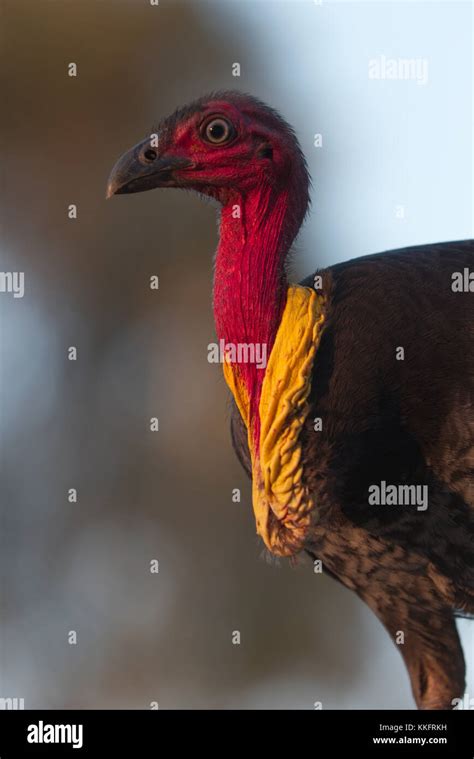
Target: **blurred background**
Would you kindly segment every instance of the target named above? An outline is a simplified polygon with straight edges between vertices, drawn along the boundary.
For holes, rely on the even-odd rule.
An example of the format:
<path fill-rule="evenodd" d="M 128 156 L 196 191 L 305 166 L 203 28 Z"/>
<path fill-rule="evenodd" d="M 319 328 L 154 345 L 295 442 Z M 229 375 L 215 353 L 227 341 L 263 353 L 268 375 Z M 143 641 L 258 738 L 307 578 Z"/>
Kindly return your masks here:
<path fill-rule="evenodd" d="M 266 561 L 255 533 L 249 484 L 233 453 L 229 435 L 229 398 L 219 366 L 207 363 L 207 346 L 214 338 L 211 304 L 212 260 L 217 241 L 216 210 L 192 195 L 168 190 L 104 200 L 107 175 L 119 154 L 146 135 L 160 117 L 212 89 L 233 88 L 253 93 L 281 111 L 294 126 L 309 162 L 314 185 L 312 212 L 296 245 L 295 279 L 337 261 L 398 246 L 472 237 L 472 5 L 468 2 L 319 2 L 160 0 L 156 7 L 147 0 L 3 0 L 3 138 L 4 152 L 1 269 L 25 272 L 25 297 L 1 294 L 2 503 L 0 533 L 1 604 L 0 697 L 24 697 L 26 708 L 149 708 L 152 701 L 162 708 L 311 708 L 411 708 L 413 703 L 401 657 L 376 619 L 357 597 L 327 577 L 314 573 L 311 561 Z M 426 59 L 427 81 L 369 79 L 369 60 L 382 57 Z M 463 643 L 472 664 L 474 624 L 460 623 Z M 159 417 L 159 432 L 150 432 L 149 417 Z M 474 675 L 471 667 L 466 690 L 474 697 Z M 78 219 L 68 219 L 68 205 L 77 204 Z M 159 291 L 148 288 L 152 275 L 159 275 Z M 77 63 L 77 78 L 66 75 L 70 62 Z M 241 63 L 241 77 L 232 77 L 232 63 Z M 77 347 L 77 361 L 68 360 L 68 347 Z M 77 503 L 67 500 L 70 488 L 77 488 Z M 241 503 L 232 501 L 233 488 L 241 489 Z M 232 644 L 233 631 L 240 631 L 241 645 Z M 152 560 L 159 561 L 159 573 L 149 572 Z"/>

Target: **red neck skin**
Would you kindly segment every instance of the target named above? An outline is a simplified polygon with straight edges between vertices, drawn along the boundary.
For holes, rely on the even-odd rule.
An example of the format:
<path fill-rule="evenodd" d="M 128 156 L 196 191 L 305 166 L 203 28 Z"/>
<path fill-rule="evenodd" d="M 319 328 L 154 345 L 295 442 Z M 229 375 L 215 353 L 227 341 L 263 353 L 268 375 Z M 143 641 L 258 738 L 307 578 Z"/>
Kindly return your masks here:
<path fill-rule="evenodd" d="M 288 192 L 266 186 L 253 189 L 245 194 L 233 193 L 223 206 L 220 229 L 220 240 L 217 252 L 214 282 L 214 315 L 218 339 L 236 345 L 240 343 L 266 345 L 266 358 L 268 362 L 286 301 L 288 286 L 285 271 L 285 259 L 301 221 L 295 218 L 291 211 Z M 260 423 L 258 410 L 265 369 L 257 367 L 255 363 L 238 363 L 238 371 L 246 387 L 250 401 L 250 419 L 255 445 L 258 450 Z M 233 218 L 236 206 L 240 206 L 240 218 Z"/>

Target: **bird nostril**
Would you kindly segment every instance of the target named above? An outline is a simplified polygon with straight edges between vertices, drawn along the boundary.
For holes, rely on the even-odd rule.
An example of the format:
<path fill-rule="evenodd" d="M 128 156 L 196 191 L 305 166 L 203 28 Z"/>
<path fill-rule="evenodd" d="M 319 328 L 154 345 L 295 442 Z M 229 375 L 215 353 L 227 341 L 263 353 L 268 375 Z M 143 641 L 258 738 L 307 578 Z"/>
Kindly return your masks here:
<path fill-rule="evenodd" d="M 152 150 L 153 149 L 149 149 L 144 152 L 144 156 L 146 160 L 150 161 L 154 161 L 156 159 L 157 155 L 156 151 Z"/>

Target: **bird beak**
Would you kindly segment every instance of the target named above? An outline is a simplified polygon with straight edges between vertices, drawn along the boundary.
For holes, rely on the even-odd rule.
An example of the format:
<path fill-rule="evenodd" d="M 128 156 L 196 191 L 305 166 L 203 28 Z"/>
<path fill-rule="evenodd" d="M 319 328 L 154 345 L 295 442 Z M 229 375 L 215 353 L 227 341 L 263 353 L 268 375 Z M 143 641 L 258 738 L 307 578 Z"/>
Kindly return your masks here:
<path fill-rule="evenodd" d="M 137 144 L 119 158 L 112 170 L 108 179 L 106 195 L 107 199 L 116 194 L 132 193 L 144 191 L 160 187 L 172 187 L 177 185 L 173 173 L 177 169 L 189 168 L 194 164 L 188 159 L 164 154 L 160 156 L 157 149 L 152 148 L 158 154 L 154 161 L 147 161 L 144 156 L 144 151 L 150 148 L 150 141 L 147 139 Z"/>

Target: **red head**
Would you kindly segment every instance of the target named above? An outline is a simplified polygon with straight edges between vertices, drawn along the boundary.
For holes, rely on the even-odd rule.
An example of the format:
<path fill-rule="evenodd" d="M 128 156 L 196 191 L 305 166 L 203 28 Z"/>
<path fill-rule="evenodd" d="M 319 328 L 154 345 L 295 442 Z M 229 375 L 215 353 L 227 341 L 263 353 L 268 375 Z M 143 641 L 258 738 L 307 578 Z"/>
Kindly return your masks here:
<path fill-rule="evenodd" d="M 224 206 L 236 195 L 246 194 L 264 186 L 287 189 L 290 184 L 298 197 L 298 214 L 300 224 L 307 209 L 309 179 L 304 158 L 292 129 L 277 112 L 254 97 L 237 92 L 221 92 L 203 97 L 191 104 L 175 111 L 170 117 L 163 119 L 148 137 L 122 156 L 113 168 L 109 179 L 107 195 L 138 192 L 159 187 L 181 187 L 190 188 L 215 198 Z"/>

